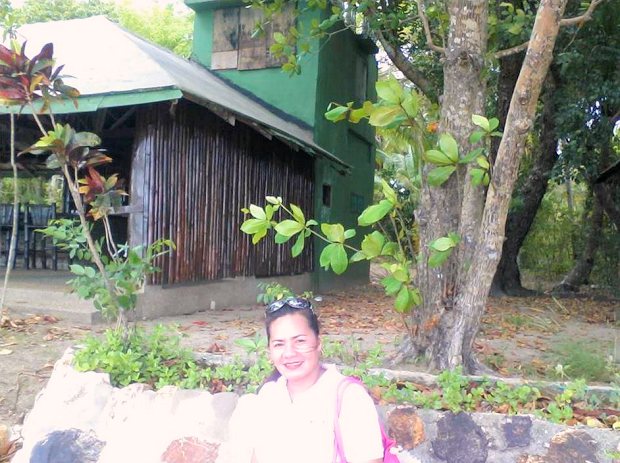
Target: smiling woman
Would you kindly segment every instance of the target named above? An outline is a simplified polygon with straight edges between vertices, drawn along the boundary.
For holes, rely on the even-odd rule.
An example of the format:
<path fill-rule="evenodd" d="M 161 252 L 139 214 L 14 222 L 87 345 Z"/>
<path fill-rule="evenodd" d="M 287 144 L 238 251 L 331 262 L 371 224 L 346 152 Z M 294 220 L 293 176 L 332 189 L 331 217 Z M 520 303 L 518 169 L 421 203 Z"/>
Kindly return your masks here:
<path fill-rule="evenodd" d="M 337 415 L 337 391 L 344 378 L 335 368 L 321 363 L 321 344 L 318 319 L 311 302 L 301 298 L 288 298 L 273 303 L 267 308 L 265 323 L 269 345 L 270 358 L 276 370 L 274 377 L 259 390 L 253 433 L 249 446 L 252 452 L 251 463 L 333 463 L 377 463 L 383 461 L 383 448 L 382 437 L 375 405 L 365 389 L 360 384 L 352 384 L 344 390 L 341 396 L 339 413 Z M 336 449 L 335 424 L 338 424 L 342 449 Z"/>

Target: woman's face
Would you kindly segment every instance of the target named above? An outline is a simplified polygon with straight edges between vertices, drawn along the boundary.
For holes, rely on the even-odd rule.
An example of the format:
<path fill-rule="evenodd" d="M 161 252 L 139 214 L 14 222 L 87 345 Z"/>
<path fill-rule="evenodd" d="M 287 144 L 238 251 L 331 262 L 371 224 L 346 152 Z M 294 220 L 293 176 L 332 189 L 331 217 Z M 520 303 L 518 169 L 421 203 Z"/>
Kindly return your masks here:
<path fill-rule="evenodd" d="M 292 313 L 280 317 L 271 322 L 269 330 L 270 334 L 269 349 L 271 361 L 282 376 L 286 378 L 289 383 L 294 383 L 308 388 L 315 383 L 320 374 L 320 356 L 321 344 L 319 338 L 310 327 L 307 319 L 299 313 Z"/>

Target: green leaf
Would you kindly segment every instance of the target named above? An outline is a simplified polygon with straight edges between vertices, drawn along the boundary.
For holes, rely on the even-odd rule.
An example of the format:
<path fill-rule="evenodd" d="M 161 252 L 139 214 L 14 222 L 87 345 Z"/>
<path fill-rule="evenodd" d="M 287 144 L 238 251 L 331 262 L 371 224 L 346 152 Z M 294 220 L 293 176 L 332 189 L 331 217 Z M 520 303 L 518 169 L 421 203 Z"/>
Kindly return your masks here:
<path fill-rule="evenodd" d="M 397 199 L 397 195 L 395 191 L 388 183 L 385 179 L 381 179 L 381 182 L 382 192 L 386 199 L 392 203 L 393 205 L 397 204 L 398 200 Z"/>
<path fill-rule="evenodd" d="M 279 223 L 274 227 L 276 231 L 282 235 L 287 236 L 292 236 L 299 232 L 304 228 L 304 224 L 296 221 L 287 219 Z"/>
<path fill-rule="evenodd" d="M 484 169 L 475 168 L 470 170 L 471 180 L 473 185 L 479 185 L 484 184 L 485 186 L 489 184 L 490 178 L 488 174 L 488 170 Z"/>
<path fill-rule="evenodd" d="M 459 157 L 458 150 L 458 145 L 456 141 L 451 134 L 447 133 L 441 133 L 439 140 L 439 145 L 441 150 L 445 153 L 448 158 L 453 164 L 457 162 Z"/>
<path fill-rule="evenodd" d="M 348 260 L 346 252 L 343 245 L 340 243 L 331 243 L 322 250 L 320 257 L 320 266 L 327 270 L 331 266 L 332 270 L 337 274 L 343 273 L 346 269 L 348 265 Z"/>
<path fill-rule="evenodd" d="M 407 287 L 403 285 L 403 286 L 399 291 L 394 303 L 395 310 L 400 313 L 407 313 L 411 307 L 410 302 L 410 298 L 409 291 Z"/>
<path fill-rule="evenodd" d="M 256 245 L 260 240 L 266 236 L 267 232 L 267 228 L 260 230 L 253 235 L 252 238 L 252 244 Z"/>
<path fill-rule="evenodd" d="M 476 160 L 478 165 L 482 168 L 486 170 L 489 170 L 490 166 L 488 159 L 487 160 L 486 156 L 480 155 Z"/>
<path fill-rule="evenodd" d="M 279 32 L 275 32 L 273 35 L 273 38 L 276 43 L 282 44 L 286 44 L 287 41 L 286 38 L 283 33 Z"/>
<path fill-rule="evenodd" d="M 369 116 L 374 106 L 371 101 L 365 101 L 362 107 L 357 109 L 351 110 L 348 117 L 350 122 L 354 123 L 358 123 L 360 120 Z"/>
<path fill-rule="evenodd" d="M 492 118 L 490 119 L 489 120 L 489 132 L 493 132 L 499 125 L 499 120 L 496 118 Z"/>
<path fill-rule="evenodd" d="M 452 251 L 451 247 L 448 251 L 431 251 L 428 262 L 429 267 L 434 268 L 439 266 L 443 264 L 449 257 Z"/>
<path fill-rule="evenodd" d="M 306 227 L 308 227 L 318 225 L 318 222 L 316 220 L 312 219 L 311 219 L 306 222 Z"/>
<path fill-rule="evenodd" d="M 290 207 L 292 211 L 294 219 L 302 224 L 305 224 L 305 217 L 303 212 L 297 205 L 290 203 Z"/>
<path fill-rule="evenodd" d="M 486 132 L 478 130 L 479 131 L 474 131 L 469 137 L 469 141 L 471 144 L 475 144 L 479 142 L 486 134 Z"/>
<path fill-rule="evenodd" d="M 384 245 L 384 246 L 381 252 L 381 255 L 386 256 L 395 256 L 400 250 L 398 244 L 395 242 L 389 242 Z"/>
<path fill-rule="evenodd" d="M 385 238 L 379 231 L 374 231 L 374 232 L 365 236 L 361 244 L 361 248 L 364 253 L 367 257 L 369 259 L 376 257 L 380 255 L 384 245 Z"/>
<path fill-rule="evenodd" d="M 385 127 L 390 125 L 396 122 L 404 116 L 404 110 L 399 106 L 378 106 L 373 109 L 370 115 L 369 122 L 372 126 L 379 127 Z"/>
<path fill-rule="evenodd" d="M 410 281 L 410 276 L 408 272 L 405 268 L 397 266 L 393 266 L 392 272 L 392 276 L 399 281 L 406 283 Z"/>
<path fill-rule="evenodd" d="M 274 242 L 277 244 L 282 244 L 288 242 L 291 238 L 291 237 L 295 235 L 286 236 L 279 233 L 276 233 L 275 237 L 274 238 Z"/>
<path fill-rule="evenodd" d="M 342 243 L 345 241 L 344 228 L 341 224 L 332 224 L 323 223 L 321 226 L 321 230 L 328 240 L 334 242 L 338 243 Z"/>
<path fill-rule="evenodd" d="M 448 179 L 457 168 L 454 166 L 444 166 L 435 168 L 428 172 L 427 181 L 429 185 L 434 186 L 439 186 L 446 182 Z"/>
<path fill-rule="evenodd" d="M 299 235 L 295 243 L 292 248 L 292 256 L 295 257 L 299 256 L 302 252 L 304 248 L 305 239 L 303 234 L 299 234 Z"/>
<path fill-rule="evenodd" d="M 345 239 L 349 239 L 355 237 L 356 235 L 356 230 L 352 229 L 347 229 L 344 234 Z"/>
<path fill-rule="evenodd" d="M 96 276 L 96 272 L 95 268 L 91 267 L 85 267 L 84 270 L 84 275 L 88 277 L 89 278 L 93 278 Z"/>
<path fill-rule="evenodd" d="M 454 247 L 456 243 L 449 237 L 441 237 L 431 242 L 429 245 L 433 250 L 438 251 L 445 251 Z"/>
<path fill-rule="evenodd" d="M 406 95 L 404 100 L 401 104 L 406 113 L 409 118 L 413 118 L 416 117 L 419 111 L 419 95 L 412 91 Z"/>
<path fill-rule="evenodd" d="M 409 290 L 410 298 L 411 301 L 414 306 L 418 306 L 422 304 L 422 299 L 421 294 L 419 289 L 415 288 L 416 289 L 411 289 Z"/>
<path fill-rule="evenodd" d="M 459 160 L 459 163 L 464 164 L 471 162 L 478 156 L 482 154 L 484 150 L 484 148 L 480 147 L 473 150 L 464 157 Z"/>
<path fill-rule="evenodd" d="M 393 203 L 385 199 L 376 204 L 372 205 L 365 209 L 362 213 L 358 218 L 358 225 L 363 226 L 368 226 L 373 224 L 377 222 L 383 218 L 387 214 L 391 211 L 393 207 Z"/>
<path fill-rule="evenodd" d="M 403 93 L 402 87 L 397 80 L 392 78 L 387 80 L 379 81 L 375 84 L 376 91 L 379 98 L 389 103 L 394 104 L 399 104 L 401 100 Z"/>
<path fill-rule="evenodd" d="M 333 246 L 336 246 L 335 251 L 332 252 L 331 264 L 333 271 L 337 274 L 342 274 L 347 269 L 348 265 L 348 257 L 343 245 L 341 244 L 333 244 Z"/>
<path fill-rule="evenodd" d="M 266 198 L 265 198 L 267 202 L 273 205 L 281 205 L 282 203 L 282 198 L 280 197 L 270 196 L 266 196 Z"/>
<path fill-rule="evenodd" d="M 253 234 L 264 229 L 266 229 L 270 226 L 269 222 L 263 219 L 247 219 L 241 226 L 241 231 L 247 234 Z"/>
<path fill-rule="evenodd" d="M 472 117 L 472 122 L 476 125 L 482 128 L 487 133 L 492 131 L 490 128 L 489 120 L 485 117 L 480 115 L 473 114 Z"/>
<path fill-rule="evenodd" d="M 266 219 L 266 214 L 264 210 L 260 207 L 253 204 L 251 204 L 249 208 L 250 212 L 250 213 L 254 218 L 263 220 Z"/>
<path fill-rule="evenodd" d="M 346 106 L 340 106 L 340 105 L 328 110 L 324 115 L 326 119 L 332 122 L 337 122 L 346 119 L 346 115 L 350 109 Z"/>
<path fill-rule="evenodd" d="M 85 274 L 85 270 L 84 267 L 76 264 L 72 264 L 71 266 L 70 264 L 70 269 L 73 274 L 80 276 Z"/>
<path fill-rule="evenodd" d="M 398 293 L 403 285 L 402 283 L 391 276 L 387 276 L 382 279 L 381 282 L 385 290 L 386 295 L 393 296 Z"/>
<path fill-rule="evenodd" d="M 362 251 L 357 251 L 357 252 L 353 254 L 349 260 L 352 263 L 358 262 L 367 259 L 366 254 Z"/>
<path fill-rule="evenodd" d="M 453 165 L 454 163 L 448 156 L 448 155 L 438 150 L 429 150 L 424 153 L 424 158 L 426 161 L 439 166 L 444 166 Z"/>

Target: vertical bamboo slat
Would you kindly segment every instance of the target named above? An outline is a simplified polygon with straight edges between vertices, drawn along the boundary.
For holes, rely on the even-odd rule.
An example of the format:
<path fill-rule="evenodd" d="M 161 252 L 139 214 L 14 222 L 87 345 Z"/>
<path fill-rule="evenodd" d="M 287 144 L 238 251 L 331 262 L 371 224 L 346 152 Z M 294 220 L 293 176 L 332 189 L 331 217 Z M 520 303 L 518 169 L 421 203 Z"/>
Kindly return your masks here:
<path fill-rule="evenodd" d="M 150 283 L 166 285 L 254 275 L 265 277 L 313 271 L 312 246 L 309 241 L 301 257 L 291 258 L 290 249 L 295 240 L 283 246 L 274 245 L 273 240 L 265 239 L 257 246 L 251 245 L 249 237 L 239 230 L 244 218 L 240 210 L 251 203 L 263 205 L 267 195 L 280 195 L 288 202 L 296 203 L 311 217 L 313 209 L 313 159 L 301 151 L 297 152 L 275 139 L 269 140 L 251 128 L 239 122 L 232 126 L 204 108 L 182 100 L 176 105 L 173 118 L 168 104 L 156 104 L 140 109 L 137 119 L 136 136 L 148 144 L 150 152 L 147 163 L 149 186 L 147 190 L 148 221 L 145 235 L 149 243 L 161 238 L 171 239 L 177 246 L 177 251 L 160 259 L 156 264 L 162 271 L 151 278 Z"/>

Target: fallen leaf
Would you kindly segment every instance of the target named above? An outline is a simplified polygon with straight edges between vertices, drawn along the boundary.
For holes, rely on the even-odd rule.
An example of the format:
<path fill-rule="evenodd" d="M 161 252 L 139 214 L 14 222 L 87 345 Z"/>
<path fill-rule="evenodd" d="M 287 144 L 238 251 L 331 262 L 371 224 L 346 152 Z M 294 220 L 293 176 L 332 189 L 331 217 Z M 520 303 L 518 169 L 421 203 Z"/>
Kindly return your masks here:
<path fill-rule="evenodd" d="M 12 354 L 13 351 L 9 349 L 0 349 L 0 355 L 7 355 Z"/>

